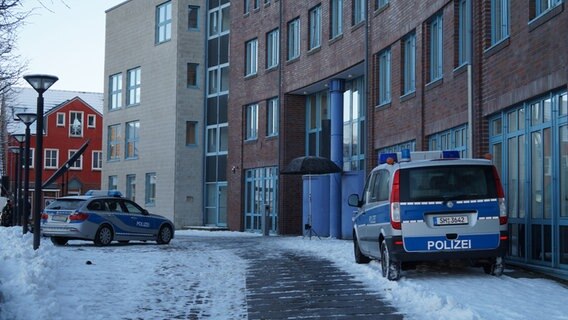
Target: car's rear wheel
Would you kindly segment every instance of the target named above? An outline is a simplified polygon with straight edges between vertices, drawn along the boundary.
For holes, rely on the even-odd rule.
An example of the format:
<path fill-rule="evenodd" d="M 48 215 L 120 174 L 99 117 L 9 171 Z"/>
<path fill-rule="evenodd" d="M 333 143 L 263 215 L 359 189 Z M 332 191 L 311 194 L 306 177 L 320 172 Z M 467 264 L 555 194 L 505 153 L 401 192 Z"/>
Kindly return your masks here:
<path fill-rule="evenodd" d="M 104 225 L 100 227 L 99 227 L 94 240 L 95 245 L 100 246 L 104 246 L 108 245 L 112 242 L 113 238 L 113 232 L 109 225 Z"/>
<path fill-rule="evenodd" d="M 68 239 L 63 237 L 50 237 L 51 242 L 55 245 L 58 246 L 63 246 L 67 244 L 68 243 Z"/>
<path fill-rule="evenodd" d="M 504 268 L 503 262 L 501 257 L 497 257 L 492 263 L 484 264 L 483 267 L 485 273 L 491 275 L 499 277 L 503 274 Z"/>
<path fill-rule="evenodd" d="M 381 258 L 381 262 L 382 276 L 389 280 L 394 281 L 399 280 L 401 271 L 401 266 L 399 262 L 392 261 L 390 255 L 387 244 L 384 239 L 380 245 Z"/>
<path fill-rule="evenodd" d="M 167 225 L 165 225 L 161 227 L 158 234 L 156 242 L 159 244 L 167 244 L 171 241 L 173 232 L 171 227 Z"/>
<path fill-rule="evenodd" d="M 358 264 L 367 264 L 369 263 L 371 259 L 363 254 L 360 250 L 360 248 L 358 244 L 358 242 L 355 236 L 353 238 L 354 254 L 355 262 Z"/>

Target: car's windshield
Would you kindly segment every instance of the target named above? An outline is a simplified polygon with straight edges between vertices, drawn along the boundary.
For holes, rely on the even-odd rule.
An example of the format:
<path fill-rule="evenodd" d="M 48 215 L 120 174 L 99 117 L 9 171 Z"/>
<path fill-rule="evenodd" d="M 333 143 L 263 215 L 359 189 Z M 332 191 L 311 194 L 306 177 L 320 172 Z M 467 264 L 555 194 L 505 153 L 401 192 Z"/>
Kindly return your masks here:
<path fill-rule="evenodd" d="M 79 208 L 86 200 L 80 199 L 58 199 L 50 203 L 46 208 L 46 209 L 57 210 L 74 210 Z"/>
<path fill-rule="evenodd" d="M 404 202 L 423 201 L 437 201 L 460 200 L 484 199 L 497 198 L 496 189 L 492 166 L 484 165 L 453 165 L 451 166 L 440 166 L 413 168 L 401 170 L 400 175 L 400 201 Z"/>

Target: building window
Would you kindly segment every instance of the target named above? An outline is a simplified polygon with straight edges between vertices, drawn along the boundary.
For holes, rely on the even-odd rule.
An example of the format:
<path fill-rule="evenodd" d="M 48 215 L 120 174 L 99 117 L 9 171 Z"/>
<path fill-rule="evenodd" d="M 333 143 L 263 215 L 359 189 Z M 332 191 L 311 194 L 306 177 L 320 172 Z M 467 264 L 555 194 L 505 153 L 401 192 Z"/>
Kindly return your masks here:
<path fill-rule="evenodd" d="M 491 45 L 494 45 L 509 36 L 509 0 L 491 0 Z"/>
<path fill-rule="evenodd" d="M 443 34 L 442 15 L 438 14 L 433 18 L 431 19 L 428 25 L 429 29 L 430 42 L 429 45 L 429 60 L 430 64 L 429 73 L 429 78 L 430 82 L 437 80 L 442 78 L 442 69 L 443 47 Z"/>
<path fill-rule="evenodd" d="M 95 170 L 102 170 L 102 151 L 92 151 L 92 169 Z"/>
<path fill-rule="evenodd" d="M 209 11 L 209 33 L 208 31 L 209 38 L 216 37 L 225 34 L 229 32 L 230 22 L 230 6 L 226 5 L 226 6 Z"/>
<path fill-rule="evenodd" d="M 343 161 L 343 170 L 347 171 L 364 170 L 365 166 L 365 144 L 366 140 L 365 121 L 365 112 L 364 81 L 362 77 L 346 82 L 343 97 L 344 104 L 343 109 Z"/>
<path fill-rule="evenodd" d="M 119 160 L 120 158 L 121 147 L 120 138 L 120 125 L 113 125 L 108 127 L 108 132 L 107 143 L 108 147 L 107 154 L 107 160 L 111 161 L 112 160 Z"/>
<path fill-rule="evenodd" d="M 324 90 L 314 94 L 307 96 L 306 103 L 306 155 L 315 156 L 329 157 L 330 153 L 330 118 L 328 100 L 328 91 Z"/>
<path fill-rule="evenodd" d="M 225 123 L 225 125 L 215 125 L 207 127 L 207 147 L 206 151 L 207 155 L 211 155 L 226 154 L 228 150 L 228 127 Z"/>
<path fill-rule="evenodd" d="M 416 140 L 411 140 L 413 141 L 409 141 L 394 145 L 388 147 L 382 148 L 378 150 L 378 153 L 390 153 L 399 152 L 403 150 L 407 149 L 411 151 L 415 151 L 416 149 Z"/>
<path fill-rule="evenodd" d="M 129 174 L 127 175 L 126 176 L 126 198 L 135 201 L 136 189 L 136 175 L 134 174 Z"/>
<path fill-rule="evenodd" d="M 261 231 L 262 226 L 263 215 L 267 214 L 269 220 L 270 232 L 277 232 L 278 228 L 278 193 L 278 171 L 277 167 L 266 167 L 264 168 L 246 169 L 245 174 L 244 203 L 244 227 L 245 231 Z M 268 207 L 268 212 L 265 211 Z"/>
<path fill-rule="evenodd" d="M 375 0 L 374 3 L 374 9 L 377 10 L 381 9 L 389 4 L 389 0 Z"/>
<path fill-rule="evenodd" d="M 44 163 L 44 167 L 47 169 L 57 169 L 58 167 L 58 150 L 56 149 L 47 149 L 45 150 Z"/>
<path fill-rule="evenodd" d="M 258 131 L 258 104 L 253 104 L 246 107 L 246 135 L 245 140 L 252 140 L 257 139 Z"/>
<path fill-rule="evenodd" d="M 84 155 L 80 155 L 72 164 L 71 162 L 69 169 L 72 170 L 82 170 L 83 156 Z M 70 150 L 69 149 L 68 154 L 70 160 L 73 156 L 77 151 L 78 150 Z"/>
<path fill-rule="evenodd" d="M 114 110 L 122 107 L 122 75 L 121 73 L 110 76 L 109 87 L 109 95 L 110 93 L 109 102 L 109 110 Z"/>
<path fill-rule="evenodd" d="M 291 60 L 300 57 L 300 19 L 298 18 L 293 20 L 288 23 L 288 60 Z"/>
<path fill-rule="evenodd" d="M 248 14 L 250 11 L 250 1 L 252 0 L 244 0 L 243 3 L 244 3 L 243 12 L 244 14 Z"/>
<path fill-rule="evenodd" d="M 197 126 L 198 122 L 196 121 L 186 121 L 186 145 L 197 145 Z"/>
<path fill-rule="evenodd" d="M 247 42 L 246 43 L 246 63 L 245 76 L 249 76 L 254 75 L 257 73 L 258 63 L 258 39 L 254 39 Z"/>
<path fill-rule="evenodd" d="M 153 206 L 155 205 L 156 195 L 156 173 L 147 173 L 146 175 L 145 188 L 145 205 L 148 206 Z"/>
<path fill-rule="evenodd" d="M 260 0 L 253 0 L 253 8 L 254 10 L 258 10 L 259 8 L 259 6 Z"/>
<path fill-rule="evenodd" d="M 279 128 L 279 102 L 278 98 L 272 98 L 267 101 L 267 136 L 277 136 Z"/>
<path fill-rule="evenodd" d="M 162 43 L 171 39 L 172 15 L 172 7 L 171 1 L 166 2 L 160 5 L 156 8 L 156 43 Z"/>
<path fill-rule="evenodd" d="M 386 104 L 391 102 L 391 52 L 390 48 L 385 50 L 379 54 L 379 93 L 378 95 L 379 99 L 378 104 L 381 105 Z"/>
<path fill-rule="evenodd" d="M 118 177 L 114 175 L 108 177 L 108 190 L 117 190 L 118 188 Z"/>
<path fill-rule="evenodd" d="M 58 112 L 56 116 L 56 126 L 65 126 L 65 114 L 66 113 Z"/>
<path fill-rule="evenodd" d="M 278 66 L 279 62 L 279 28 L 267 33 L 266 40 L 266 68 L 269 69 Z"/>
<path fill-rule="evenodd" d="M 69 121 L 70 119 L 69 128 L 69 136 L 72 137 L 82 137 L 83 135 L 83 112 L 77 112 L 71 111 L 70 114 Z"/>
<path fill-rule="evenodd" d="M 534 1 L 535 11 L 535 16 L 533 17 L 537 17 L 541 15 L 551 9 L 562 3 L 563 0 L 532 0 Z"/>
<path fill-rule="evenodd" d="M 137 158 L 138 156 L 139 133 L 140 123 L 139 121 L 126 122 L 126 135 L 125 140 L 126 138 L 125 144 L 126 148 L 125 149 L 126 152 L 125 157 L 126 159 L 130 159 Z"/>
<path fill-rule="evenodd" d="M 403 86 L 403 90 L 402 94 L 404 95 L 415 91 L 416 55 L 416 37 L 414 33 L 413 33 L 406 36 L 403 40 L 402 60 L 403 62 L 402 72 Z"/>
<path fill-rule="evenodd" d="M 198 68 L 199 64 L 195 63 L 187 63 L 187 87 L 197 87 L 198 85 Z"/>
<path fill-rule="evenodd" d="M 322 26 L 321 19 L 321 5 L 318 5 L 309 11 L 309 49 L 311 50 L 317 48 L 321 46 L 321 30 Z"/>
<path fill-rule="evenodd" d="M 469 11 L 469 0 L 458 0 L 458 16 L 457 35 L 458 43 L 457 66 L 460 66 L 468 62 L 469 58 L 470 42 L 470 27 L 471 27 Z"/>
<path fill-rule="evenodd" d="M 191 30 L 199 30 L 199 11 L 200 7 L 198 6 L 189 6 L 188 9 L 188 29 Z"/>
<path fill-rule="evenodd" d="M 460 157 L 466 157 L 467 145 L 467 124 L 459 127 L 454 128 L 429 136 L 429 150 L 455 150 L 460 152 Z"/>
<path fill-rule="evenodd" d="M 128 71 L 128 98 L 127 96 L 128 105 L 132 105 L 139 104 L 140 102 L 141 79 L 141 68 L 136 68 Z"/>
<path fill-rule="evenodd" d="M 96 126 L 96 116 L 92 114 L 91 114 L 89 115 L 88 116 L 88 128 L 95 128 Z"/>
<path fill-rule="evenodd" d="M 331 0 L 330 29 L 330 40 L 342 34 L 343 32 L 343 0 Z"/>
<path fill-rule="evenodd" d="M 352 3 L 352 25 L 356 25 L 360 23 L 365 20 L 366 10 L 366 5 L 367 1 L 365 0 L 353 0 Z"/>

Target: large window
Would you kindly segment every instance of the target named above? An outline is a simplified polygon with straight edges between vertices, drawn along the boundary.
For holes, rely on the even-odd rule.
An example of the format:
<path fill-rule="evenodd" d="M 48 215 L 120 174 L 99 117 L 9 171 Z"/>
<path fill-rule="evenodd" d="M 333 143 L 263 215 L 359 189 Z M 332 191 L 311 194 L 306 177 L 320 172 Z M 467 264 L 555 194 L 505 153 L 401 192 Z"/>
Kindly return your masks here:
<path fill-rule="evenodd" d="M 330 27 L 330 40 L 342 34 L 343 32 L 343 0 L 331 0 Z"/>
<path fill-rule="evenodd" d="M 253 104 L 246 107 L 246 133 L 245 140 L 252 140 L 257 139 L 258 135 L 258 104 Z"/>
<path fill-rule="evenodd" d="M 470 39 L 470 32 L 471 24 L 469 4 L 471 2 L 468 0 L 459 0 L 457 3 L 458 16 L 457 31 L 458 46 L 457 50 L 457 66 L 460 66 L 464 64 L 469 61 Z"/>
<path fill-rule="evenodd" d="M 110 76 L 109 83 L 109 104 L 108 106 L 109 110 L 114 110 L 122 107 L 122 75 L 123 74 L 120 73 Z"/>
<path fill-rule="evenodd" d="M 321 31 L 322 27 L 321 20 L 321 5 L 317 5 L 316 7 L 312 8 L 309 12 L 309 48 L 310 50 L 321 46 Z"/>
<path fill-rule="evenodd" d="M 69 169 L 74 170 L 82 170 L 83 156 L 84 155 L 80 155 L 72 164 L 71 162 Z M 69 159 L 70 159 L 74 156 L 77 151 L 78 150 L 70 150 L 69 149 L 68 154 Z"/>
<path fill-rule="evenodd" d="M 269 69 L 278 66 L 279 62 L 279 28 L 267 33 L 266 40 L 266 68 Z"/>
<path fill-rule="evenodd" d="M 258 62 L 258 39 L 254 39 L 247 42 L 246 43 L 246 51 L 245 72 L 245 76 L 249 76 L 257 74 Z"/>
<path fill-rule="evenodd" d="M 127 91 L 128 95 L 127 100 L 128 101 L 127 105 L 131 105 L 140 104 L 141 78 L 141 68 L 136 68 L 128 71 L 128 86 Z"/>
<path fill-rule="evenodd" d="M 160 5 L 156 9 L 156 43 L 161 43 L 167 41 L 171 39 L 172 17 L 172 7 L 171 0 Z"/>
<path fill-rule="evenodd" d="M 270 220 L 268 224 L 272 233 L 278 231 L 278 171 L 276 167 L 267 167 L 265 168 L 258 168 L 246 170 L 245 177 L 245 190 L 244 195 L 245 207 L 244 222 L 246 231 L 261 231 L 265 217 L 268 217 Z"/>
<path fill-rule="evenodd" d="M 125 152 L 126 150 L 125 158 L 130 159 L 137 158 L 138 156 L 139 133 L 140 125 L 139 121 L 126 122 L 126 136 L 125 147 L 126 145 Z"/>
<path fill-rule="evenodd" d="M 429 78 L 430 82 L 437 80 L 442 78 L 443 46 L 443 32 L 442 15 L 438 14 L 432 18 L 428 24 L 430 40 L 429 45 L 429 60 L 430 64 L 429 73 Z"/>
<path fill-rule="evenodd" d="M 47 149 L 45 150 L 44 163 L 44 167 L 47 169 L 57 169 L 58 167 L 58 149 Z"/>
<path fill-rule="evenodd" d="M 83 112 L 71 111 L 69 115 L 69 121 L 70 119 L 69 128 L 69 136 L 72 137 L 82 137 L 83 135 Z"/>
<path fill-rule="evenodd" d="M 366 133 L 365 128 L 365 114 L 364 83 L 363 78 L 359 78 L 352 81 L 346 82 L 343 97 L 343 160 L 344 164 L 343 171 L 364 170 L 364 166 Z"/>
<path fill-rule="evenodd" d="M 402 70 L 403 89 L 402 94 L 404 95 L 415 91 L 416 77 L 416 37 L 414 33 L 411 33 L 404 38 L 402 42 L 403 47 L 402 50 L 402 59 L 403 63 Z"/>
<path fill-rule="evenodd" d="M 111 161 L 112 160 L 120 160 L 121 145 L 120 124 L 116 125 L 112 125 L 108 127 L 107 136 L 107 160 Z"/>
<path fill-rule="evenodd" d="M 266 132 L 267 136 L 274 136 L 278 135 L 279 121 L 279 102 L 278 98 L 272 98 L 267 101 L 267 130 Z"/>
<path fill-rule="evenodd" d="M 356 25 L 360 23 L 365 20 L 366 10 L 367 1 L 365 0 L 353 0 L 352 3 L 352 25 Z"/>
<path fill-rule="evenodd" d="M 457 127 L 429 136 L 429 150 L 454 150 L 459 151 L 461 157 L 465 157 L 467 154 L 467 125 Z"/>
<path fill-rule="evenodd" d="M 509 0 L 491 0 L 491 45 L 493 45 L 508 37 L 509 35 Z"/>
<path fill-rule="evenodd" d="M 224 64 L 222 65 L 209 68 L 208 73 L 208 96 L 220 94 L 228 93 L 229 85 L 229 71 L 228 64 Z"/>
<path fill-rule="evenodd" d="M 145 205 L 148 206 L 154 206 L 156 201 L 156 177 L 157 179 L 156 173 L 147 173 L 145 179 Z"/>
<path fill-rule="evenodd" d="M 306 155 L 329 157 L 330 153 L 330 115 L 328 101 L 328 91 L 324 90 L 314 94 L 307 96 L 306 103 Z"/>
<path fill-rule="evenodd" d="M 288 23 L 288 48 L 287 52 L 288 52 L 287 58 L 290 60 L 300 57 L 300 19 L 298 18 L 293 20 Z"/>
<path fill-rule="evenodd" d="M 209 26 L 208 32 L 209 38 L 217 37 L 218 36 L 229 33 L 230 21 L 230 6 L 227 4 L 209 11 Z"/>
<path fill-rule="evenodd" d="M 378 95 L 379 99 L 378 104 L 381 105 L 386 104 L 391 102 L 391 52 L 390 47 L 379 54 L 378 58 L 379 62 L 379 93 Z"/>

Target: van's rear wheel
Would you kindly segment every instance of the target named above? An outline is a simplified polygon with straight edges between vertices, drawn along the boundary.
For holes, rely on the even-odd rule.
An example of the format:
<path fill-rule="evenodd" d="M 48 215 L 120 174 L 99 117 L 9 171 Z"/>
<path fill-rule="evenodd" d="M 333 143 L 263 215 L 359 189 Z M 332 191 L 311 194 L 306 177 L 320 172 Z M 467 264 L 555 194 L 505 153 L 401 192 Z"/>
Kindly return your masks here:
<path fill-rule="evenodd" d="M 363 254 L 360 250 L 360 248 L 358 244 L 358 242 L 355 236 L 353 238 L 354 249 L 354 253 L 355 261 L 357 264 L 367 264 L 369 263 L 371 259 Z"/>
<path fill-rule="evenodd" d="M 503 261 L 502 257 L 498 257 L 490 263 L 486 264 L 483 265 L 484 272 L 487 274 L 499 277 L 503 274 L 504 268 Z"/>
<path fill-rule="evenodd" d="M 392 261 L 390 255 L 387 244 L 384 239 L 380 245 L 381 258 L 381 262 L 382 276 L 389 280 L 394 281 L 399 280 L 401 271 L 401 266 L 400 262 Z"/>

